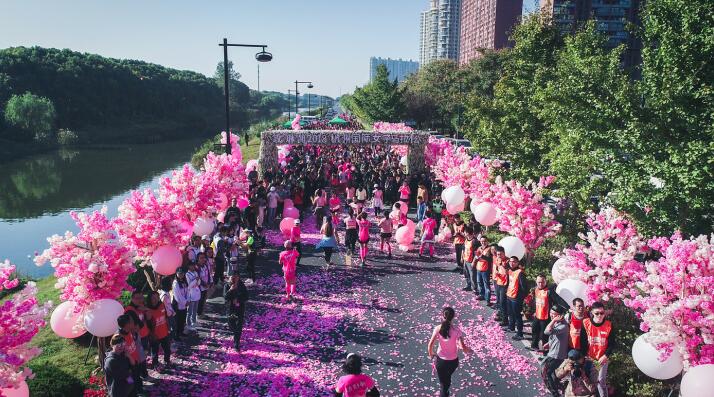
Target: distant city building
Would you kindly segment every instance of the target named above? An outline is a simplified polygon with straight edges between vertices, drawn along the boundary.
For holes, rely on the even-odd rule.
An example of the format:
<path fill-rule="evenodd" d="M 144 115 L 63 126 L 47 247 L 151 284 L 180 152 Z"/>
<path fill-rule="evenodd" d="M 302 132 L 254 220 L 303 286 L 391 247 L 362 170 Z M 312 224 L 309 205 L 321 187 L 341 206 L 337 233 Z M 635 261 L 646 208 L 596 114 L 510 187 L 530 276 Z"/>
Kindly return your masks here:
<path fill-rule="evenodd" d="M 627 31 L 627 24 L 631 23 L 640 26 L 639 7 L 644 0 L 540 0 L 540 8 L 543 13 L 552 17 L 553 24 L 564 33 L 574 33 L 581 24 L 590 19 L 595 20 L 597 29 L 605 34 L 608 39 L 608 47 L 613 48 L 621 44 L 625 44 L 627 48 L 623 61 L 626 67 L 639 64 L 641 60 L 641 41 L 634 35 Z"/>
<path fill-rule="evenodd" d="M 420 28 L 420 57 L 419 61 L 421 65 L 425 65 L 433 60 L 440 59 L 458 59 L 459 43 L 461 0 L 430 0 L 430 8 L 421 13 Z"/>
<path fill-rule="evenodd" d="M 415 61 L 411 60 L 371 57 L 370 60 L 370 82 L 375 78 L 378 65 L 382 64 L 386 65 L 389 75 L 390 82 L 396 78 L 400 83 L 410 75 L 418 71 L 419 67 L 419 63 Z"/>
<path fill-rule="evenodd" d="M 509 32 L 519 23 L 522 11 L 523 0 L 463 0 L 461 8 L 459 64 L 464 65 L 472 60 L 481 56 L 481 49 L 499 49 L 512 46 L 512 42 L 509 41 Z"/>

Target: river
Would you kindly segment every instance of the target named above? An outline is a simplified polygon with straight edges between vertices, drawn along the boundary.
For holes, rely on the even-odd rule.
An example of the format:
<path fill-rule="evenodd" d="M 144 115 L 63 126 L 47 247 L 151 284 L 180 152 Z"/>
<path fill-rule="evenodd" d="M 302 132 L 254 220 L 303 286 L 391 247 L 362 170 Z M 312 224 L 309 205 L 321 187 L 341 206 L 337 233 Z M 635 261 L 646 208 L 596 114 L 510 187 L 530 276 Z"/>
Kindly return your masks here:
<path fill-rule="evenodd" d="M 157 188 L 160 179 L 190 160 L 191 156 L 202 143 L 198 139 L 145 145 L 122 145 L 103 148 L 60 149 L 54 152 L 30 157 L 0 165 L 0 261 L 8 259 L 16 266 L 19 273 L 39 278 L 52 274 L 53 268 L 48 264 L 38 268 L 32 261 L 32 256 L 48 247 L 47 238 L 54 234 L 62 234 L 67 230 L 76 232 L 77 228 L 70 216 L 70 211 L 88 211 L 99 210 L 106 204 L 110 218 L 116 216 L 118 207 L 132 189 Z"/>

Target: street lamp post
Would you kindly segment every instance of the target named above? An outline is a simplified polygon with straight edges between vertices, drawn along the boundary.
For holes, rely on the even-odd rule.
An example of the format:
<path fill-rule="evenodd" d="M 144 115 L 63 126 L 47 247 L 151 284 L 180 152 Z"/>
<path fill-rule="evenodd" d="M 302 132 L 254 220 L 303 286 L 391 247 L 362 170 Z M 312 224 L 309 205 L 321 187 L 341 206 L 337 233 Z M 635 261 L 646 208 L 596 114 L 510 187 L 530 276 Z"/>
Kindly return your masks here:
<path fill-rule="evenodd" d="M 288 90 L 288 114 L 290 120 L 291 118 L 291 111 L 292 107 L 290 103 L 290 99 L 292 95 L 293 90 L 289 89 Z"/>
<path fill-rule="evenodd" d="M 225 102 L 226 124 L 226 153 L 231 155 L 230 134 L 230 118 L 229 95 L 229 83 L 228 60 L 228 46 L 240 47 L 263 48 L 260 52 L 256 53 L 255 57 L 258 62 L 268 62 L 272 60 L 272 54 L 265 51 L 268 45 L 242 44 L 229 44 L 224 37 L 223 42 L 218 45 L 223 47 L 224 57 L 224 90 Z"/>
<path fill-rule="evenodd" d="M 295 92 L 296 104 L 295 102 L 296 116 L 299 113 L 298 106 L 299 99 L 298 84 L 307 84 L 307 88 L 310 89 L 314 87 L 312 82 L 308 81 L 300 81 L 296 80 L 295 83 Z"/>

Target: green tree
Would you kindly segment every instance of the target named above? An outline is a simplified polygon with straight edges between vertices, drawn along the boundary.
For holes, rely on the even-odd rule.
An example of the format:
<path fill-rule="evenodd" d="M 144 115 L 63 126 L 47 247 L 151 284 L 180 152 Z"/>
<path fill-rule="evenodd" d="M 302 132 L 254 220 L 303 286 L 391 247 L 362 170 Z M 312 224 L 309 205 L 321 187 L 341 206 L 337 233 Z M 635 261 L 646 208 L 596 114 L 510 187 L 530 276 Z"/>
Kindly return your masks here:
<path fill-rule="evenodd" d="M 11 125 L 21 129 L 26 132 L 33 135 L 34 139 L 39 141 L 48 139 L 51 136 L 56 116 L 55 108 L 53 104 L 48 98 L 40 97 L 29 92 L 27 92 L 22 95 L 14 95 L 9 99 L 5 109 L 5 119 Z"/>
<path fill-rule="evenodd" d="M 384 121 L 395 122 L 401 120 L 403 113 L 403 104 L 397 81 L 390 82 L 389 77 L 389 73 L 385 65 L 378 65 L 376 76 L 373 81 L 360 88 L 356 88 L 355 92 L 344 102 L 350 111 L 366 122 Z"/>
<path fill-rule="evenodd" d="M 452 122 L 459 110 L 460 83 L 460 73 L 456 62 L 449 60 L 435 60 L 424 66 L 416 73 L 412 75 L 403 83 L 401 88 L 405 99 L 407 113 L 407 117 L 416 120 L 420 127 L 436 129 L 444 131 L 454 131 Z"/>
<path fill-rule="evenodd" d="M 552 72 L 563 44 L 562 39 L 557 29 L 551 25 L 547 19 L 535 13 L 524 20 L 513 32 L 512 39 L 515 43 L 514 48 L 509 51 L 503 63 L 503 75 L 495 86 L 492 100 L 478 95 L 470 97 L 466 107 L 465 118 L 465 126 L 475 148 L 483 155 L 508 159 L 514 164 L 512 176 L 523 179 L 536 177 L 544 174 L 547 168 L 542 155 L 547 149 L 544 137 L 545 126 L 538 116 L 540 104 L 535 96 L 536 92 L 544 87 L 552 78 Z"/>

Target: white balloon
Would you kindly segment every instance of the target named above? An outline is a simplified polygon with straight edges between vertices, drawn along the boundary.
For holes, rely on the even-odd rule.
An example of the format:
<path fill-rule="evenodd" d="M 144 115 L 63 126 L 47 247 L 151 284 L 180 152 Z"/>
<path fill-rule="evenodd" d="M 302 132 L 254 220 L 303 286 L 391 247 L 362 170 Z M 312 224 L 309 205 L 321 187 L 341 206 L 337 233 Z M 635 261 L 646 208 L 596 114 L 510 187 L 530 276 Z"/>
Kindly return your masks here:
<path fill-rule="evenodd" d="M 405 166 L 405 167 L 408 166 L 408 161 L 406 156 L 402 156 L 400 160 L 400 165 Z"/>
<path fill-rule="evenodd" d="M 683 371 L 683 365 L 682 358 L 678 350 L 674 350 L 665 361 L 660 361 L 659 358 L 661 353 L 657 348 L 645 340 L 647 334 L 643 334 L 638 337 L 633 344 L 632 349 L 632 357 L 637 367 L 646 375 L 652 378 L 662 380 L 673 378 Z"/>
<path fill-rule="evenodd" d="M 93 335 L 100 337 L 107 337 L 112 335 L 118 330 L 117 318 L 124 313 L 124 308 L 118 301 L 111 299 L 101 299 L 91 303 L 85 315 L 84 320 L 85 328 Z"/>
<path fill-rule="evenodd" d="M 209 235 L 213 232 L 214 226 L 213 220 L 209 218 L 205 218 L 199 217 L 194 224 L 193 230 L 194 234 L 199 235 L 197 236 Z"/>
<path fill-rule="evenodd" d="M 580 298 L 586 303 L 588 302 L 587 297 L 587 286 L 584 282 L 580 280 L 570 279 L 566 279 L 557 285 L 556 289 L 556 293 L 567 302 L 570 306 L 575 298 Z"/>
<path fill-rule="evenodd" d="M 448 206 L 456 207 L 457 206 L 464 203 L 465 197 L 465 193 L 460 186 L 452 186 L 445 189 L 442 193 L 442 197 L 447 205 Z"/>
<path fill-rule="evenodd" d="M 714 364 L 704 364 L 689 369 L 683 376 L 680 387 L 681 393 L 681 397 L 714 397 Z"/>
<path fill-rule="evenodd" d="M 472 200 L 470 207 L 475 219 L 482 225 L 486 226 L 490 226 L 496 223 L 497 219 L 497 211 L 494 205 L 488 202 L 484 202 L 477 204 Z"/>
<path fill-rule="evenodd" d="M 499 241 L 498 245 L 504 248 L 507 257 L 515 256 L 521 259 L 525 256 L 526 250 L 524 243 L 518 238 L 514 236 L 507 236 Z"/>
<path fill-rule="evenodd" d="M 560 283 L 564 278 L 564 276 L 562 273 L 563 268 L 568 262 L 566 258 L 558 258 L 553 265 L 552 270 L 552 275 L 553 279 L 556 284 Z"/>
<path fill-rule="evenodd" d="M 446 208 L 448 213 L 454 215 L 455 215 L 463 211 L 464 209 L 464 202 L 462 202 L 459 204 L 454 206 L 447 204 L 447 206 Z"/>

